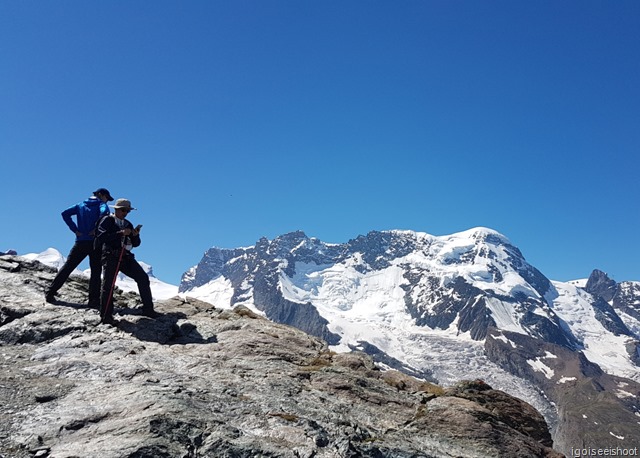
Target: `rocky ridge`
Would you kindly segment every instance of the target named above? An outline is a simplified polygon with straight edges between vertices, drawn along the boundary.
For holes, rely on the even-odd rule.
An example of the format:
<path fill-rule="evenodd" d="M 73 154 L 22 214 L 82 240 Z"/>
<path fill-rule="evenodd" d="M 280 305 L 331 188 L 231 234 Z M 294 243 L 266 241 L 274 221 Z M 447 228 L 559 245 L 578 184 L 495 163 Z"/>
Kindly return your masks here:
<path fill-rule="evenodd" d="M 82 305 L 86 296 L 86 279 L 74 278 L 60 290 L 64 305 L 43 304 L 42 288 L 54 276 L 54 270 L 12 255 L 0 258 L 0 342 L 2 346 L 0 385 L 0 456 L 7 458 L 41 457 L 64 458 L 93 456 L 127 458 L 168 457 L 557 457 L 544 418 L 529 405 L 479 381 L 462 382 L 446 389 L 395 371 L 381 371 L 366 354 L 358 352 L 339 354 L 329 350 L 326 342 L 292 327 L 268 321 L 242 306 L 228 311 L 197 300 L 174 298 L 155 304 L 163 316 L 153 321 L 137 313 L 138 296 L 117 292 L 118 327 L 100 325 L 97 312 Z"/>

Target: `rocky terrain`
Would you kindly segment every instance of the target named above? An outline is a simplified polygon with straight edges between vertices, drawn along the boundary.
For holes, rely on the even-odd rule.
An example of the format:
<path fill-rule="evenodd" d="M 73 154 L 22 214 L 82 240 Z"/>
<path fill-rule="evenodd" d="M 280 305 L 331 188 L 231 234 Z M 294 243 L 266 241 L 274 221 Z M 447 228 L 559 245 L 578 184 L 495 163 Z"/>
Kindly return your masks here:
<path fill-rule="evenodd" d="M 4 458 L 49 457 L 53 458 L 94 457 L 117 458 L 174 457 L 558 457 L 543 417 L 531 406 L 480 381 L 461 381 L 452 387 L 441 387 L 392 370 L 382 372 L 365 353 L 333 353 L 324 341 L 287 325 L 274 323 L 241 306 L 227 311 L 197 300 L 174 298 L 155 304 L 162 317 L 152 320 L 137 314 L 138 300 L 136 294 L 117 292 L 117 327 L 100 325 L 97 311 L 85 307 L 87 283 L 80 277 L 66 283 L 61 292 L 61 305 L 44 304 L 42 294 L 43 286 L 53 278 L 54 270 L 16 256 L 1 256 L 0 261 L 0 400 L 0 456 Z"/>

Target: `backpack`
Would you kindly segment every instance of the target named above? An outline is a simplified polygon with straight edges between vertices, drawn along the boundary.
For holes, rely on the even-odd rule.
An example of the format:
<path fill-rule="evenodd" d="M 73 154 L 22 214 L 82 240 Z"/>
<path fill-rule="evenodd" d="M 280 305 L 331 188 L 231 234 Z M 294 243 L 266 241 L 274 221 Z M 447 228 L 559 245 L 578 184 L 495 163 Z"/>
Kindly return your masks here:
<path fill-rule="evenodd" d="M 94 232 L 95 236 L 94 237 L 93 246 L 94 250 L 101 250 L 102 248 L 99 243 L 98 240 L 98 229 L 101 223 L 107 218 L 113 215 L 111 214 L 106 214 L 99 218 L 95 225 Z"/>

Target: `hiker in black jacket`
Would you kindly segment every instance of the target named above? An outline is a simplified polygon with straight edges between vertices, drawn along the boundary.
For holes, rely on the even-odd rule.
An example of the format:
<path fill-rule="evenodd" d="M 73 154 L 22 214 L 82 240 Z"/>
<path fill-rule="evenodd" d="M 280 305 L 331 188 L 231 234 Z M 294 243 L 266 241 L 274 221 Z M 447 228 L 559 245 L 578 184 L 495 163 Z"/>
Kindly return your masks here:
<path fill-rule="evenodd" d="M 135 259 L 132 248 L 139 246 L 141 242 L 139 234 L 141 226 L 133 227 L 132 223 L 125 218 L 130 211 L 135 210 L 128 199 L 118 199 L 113 207 L 115 214 L 104 217 L 99 223 L 95 242 L 102 247 L 102 258 L 103 276 L 100 299 L 101 323 L 114 324 L 113 315 L 113 291 L 118 270 L 136 281 L 143 305 L 142 311 L 145 316 L 152 317 L 158 316 L 154 309 L 150 285 L 149 276 Z"/>

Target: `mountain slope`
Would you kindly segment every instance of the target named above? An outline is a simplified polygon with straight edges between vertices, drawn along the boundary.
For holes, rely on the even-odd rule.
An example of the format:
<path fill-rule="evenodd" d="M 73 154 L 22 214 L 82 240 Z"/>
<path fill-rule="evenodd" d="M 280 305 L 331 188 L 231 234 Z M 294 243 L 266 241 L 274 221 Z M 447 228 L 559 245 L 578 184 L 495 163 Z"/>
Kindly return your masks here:
<path fill-rule="evenodd" d="M 66 285 L 66 306 L 43 304 L 41 290 L 55 276 L 55 270 L 20 257 L 0 256 L 0 342 L 3 354 L 0 365 L 0 455 L 14 458 L 41 457 L 163 458 L 178 457 L 263 457 L 304 458 L 366 457 L 561 458 L 551 447 L 551 438 L 543 417 L 527 404 L 479 381 L 467 381 L 445 389 L 393 371 L 380 371 L 366 354 L 330 352 L 325 342 L 295 329 L 263 319 L 244 307 L 224 311 L 204 302 L 176 298 L 159 302 L 156 307 L 164 315 L 154 321 L 136 313 L 139 298 L 129 293 L 116 295 L 118 327 L 99 324 L 98 313 L 75 302 L 85 297 L 88 280 L 75 276 Z"/>
<path fill-rule="evenodd" d="M 229 250 L 214 248 L 206 252 L 199 264 L 184 274 L 180 287 L 181 294 L 197 297 L 223 307 L 243 304 L 273 320 L 293 325 L 326 340 L 337 350 L 360 348 L 387 365 L 421 377 L 446 383 L 472 374 L 527 400 L 543 411 L 553 426 L 560 419 L 555 432 L 567 449 L 577 443 L 603 446 L 580 432 L 578 414 L 573 412 L 568 418 L 560 391 L 551 389 L 531 372 L 504 362 L 516 356 L 515 348 L 509 343 L 501 347 L 496 344 L 495 332 L 525 336 L 531 359 L 522 357 L 519 364 L 532 367 L 540 356 L 533 350 L 543 344 L 599 365 L 604 375 L 624 378 L 633 396 L 614 408 L 621 419 L 639 412 L 637 385 L 640 375 L 637 363 L 638 322 L 631 308 L 627 307 L 625 319 L 613 303 L 573 285 L 551 281 L 525 260 L 521 252 L 502 234 L 487 228 L 476 229 L 440 237 L 409 231 L 372 232 L 343 244 L 328 244 L 297 231 L 272 240 L 262 239 L 254 246 Z M 606 431 L 612 445 L 636 444 L 638 439 L 618 431 Z M 608 389 L 614 389 L 615 382 L 607 382 Z M 634 288 L 625 288 L 634 297 Z"/>

